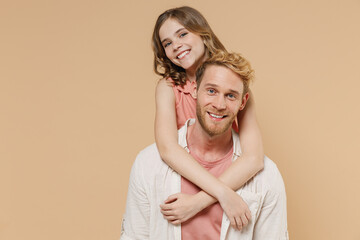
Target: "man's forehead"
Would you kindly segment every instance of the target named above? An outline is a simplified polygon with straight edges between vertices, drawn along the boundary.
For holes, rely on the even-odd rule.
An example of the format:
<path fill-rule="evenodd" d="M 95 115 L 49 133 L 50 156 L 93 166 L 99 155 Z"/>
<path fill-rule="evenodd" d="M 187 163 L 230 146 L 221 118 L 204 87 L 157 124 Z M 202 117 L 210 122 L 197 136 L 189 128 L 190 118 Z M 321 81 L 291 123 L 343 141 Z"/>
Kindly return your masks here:
<path fill-rule="evenodd" d="M 236 73 L 227 67 L 226 66 L 216 65 L 210 65 L 205 69 L 203 77 L 201 83 L 204 87 L 208 86 L 221 87 L 227 87 L 234 91 L 242 92 L 243 88 L 243 82 L 240 76 Z"/>

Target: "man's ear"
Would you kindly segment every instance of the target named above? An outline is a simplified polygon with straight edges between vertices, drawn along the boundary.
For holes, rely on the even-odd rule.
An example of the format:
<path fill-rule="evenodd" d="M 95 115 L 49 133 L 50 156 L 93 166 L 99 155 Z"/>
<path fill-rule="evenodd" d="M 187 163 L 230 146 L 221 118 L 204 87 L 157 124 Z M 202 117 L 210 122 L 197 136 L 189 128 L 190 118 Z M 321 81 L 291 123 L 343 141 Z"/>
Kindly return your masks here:
<path fill-rule="evenodd" d="M 196 85 L 192 94 L 191 94 L 194 99 L 197 99 L 197 87 Z"/>
<path fill-rule="evenodd" d="M 248 91 L 242 98 L 242 103 L 239 109 L 240 111 L 244 109 L 249 98 L 250 96 Z"/>

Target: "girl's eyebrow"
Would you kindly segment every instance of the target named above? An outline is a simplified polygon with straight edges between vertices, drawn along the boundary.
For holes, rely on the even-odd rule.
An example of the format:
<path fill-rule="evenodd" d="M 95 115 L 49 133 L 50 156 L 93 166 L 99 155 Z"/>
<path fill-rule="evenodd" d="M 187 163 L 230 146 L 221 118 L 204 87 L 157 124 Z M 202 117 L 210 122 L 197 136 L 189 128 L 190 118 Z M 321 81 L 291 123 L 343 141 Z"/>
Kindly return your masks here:
<path fill-rule="evenodd" d="M 174 34 L 175 35 L 179 33 L 181 31 L 187 28 L 181 28 L 177 30 Z M 167 38 L 166 38 L 162 40 L 161 43 L 165 42 L 165 41 L 169 39 Z"/>

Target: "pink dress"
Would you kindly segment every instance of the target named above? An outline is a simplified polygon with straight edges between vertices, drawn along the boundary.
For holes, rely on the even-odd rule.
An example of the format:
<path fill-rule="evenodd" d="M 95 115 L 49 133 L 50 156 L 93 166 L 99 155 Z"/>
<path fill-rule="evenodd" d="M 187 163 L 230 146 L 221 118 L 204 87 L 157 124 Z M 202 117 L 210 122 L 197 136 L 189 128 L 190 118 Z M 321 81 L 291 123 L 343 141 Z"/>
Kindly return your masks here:
<path fill-rule="evenodd" d="M 187 81 L 185 85 L 183 86 L 177 85 L 173 85 L 173 89 L 175 97 L 175 104 L 177 123 L 177 128 L 180 129 L 185 123 L 189 118 L 195 118 L 196 116 L 196 100 L 193 95 L 195 94 L 196 87 L 196 83 L 194 80 L 193 82 Z"/>

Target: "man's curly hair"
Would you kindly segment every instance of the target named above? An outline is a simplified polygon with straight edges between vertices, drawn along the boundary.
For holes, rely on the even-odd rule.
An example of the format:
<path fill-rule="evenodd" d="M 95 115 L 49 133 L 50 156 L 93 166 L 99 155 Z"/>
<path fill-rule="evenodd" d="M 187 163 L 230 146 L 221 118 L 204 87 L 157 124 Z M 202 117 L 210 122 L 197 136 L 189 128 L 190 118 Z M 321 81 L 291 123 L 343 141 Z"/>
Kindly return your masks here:
<path fill-rule="evenodd" d="M 239 75 L 242 80 L 244 85 L 244 89 L 243 94 L 246 94 L 249 90 L 249 83 L 253 80 L 254 76 L 254 71 L 251 66 L 248 60 L 241 55 L 237 53 L 230 53 L 222 51 L 219 51 L 208 59 L 198 68 L 196 72 L 196 76 L 197 86 L 199 87 L 205 71 L 207 67 L 213 65 L 226 67 L 231 70 L 235 73 Z"/>

